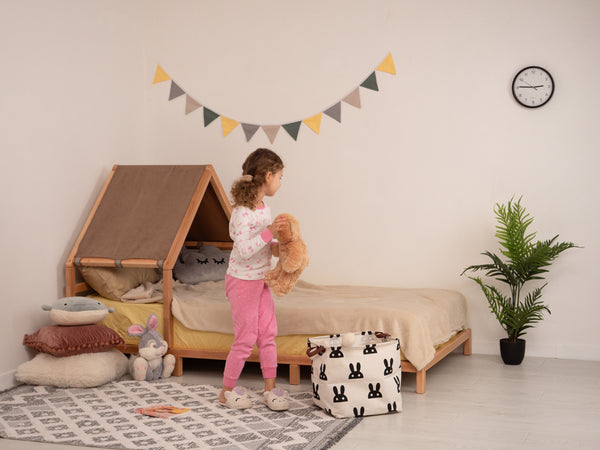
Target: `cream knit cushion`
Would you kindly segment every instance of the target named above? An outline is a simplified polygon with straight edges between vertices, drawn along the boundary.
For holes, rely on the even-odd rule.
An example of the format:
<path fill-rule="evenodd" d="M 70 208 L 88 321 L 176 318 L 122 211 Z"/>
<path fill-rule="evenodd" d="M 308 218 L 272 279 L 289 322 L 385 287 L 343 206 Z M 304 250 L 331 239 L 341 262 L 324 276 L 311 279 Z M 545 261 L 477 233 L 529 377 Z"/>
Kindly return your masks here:
<path fill-rule="evenodd" d="M 113 349 L 105 352 L 95 353 L 88 353 L 63 357 L 57 357 L 44 353 L 39 353 L 31 360 L 20 365 L 17 369 L 15 377 L 19 382 L 34 385 L 47 385 L 59 387 L 95 387 L 109 382 L 119 378 L 127 373 L 128 358 L 118 350 Z"/>

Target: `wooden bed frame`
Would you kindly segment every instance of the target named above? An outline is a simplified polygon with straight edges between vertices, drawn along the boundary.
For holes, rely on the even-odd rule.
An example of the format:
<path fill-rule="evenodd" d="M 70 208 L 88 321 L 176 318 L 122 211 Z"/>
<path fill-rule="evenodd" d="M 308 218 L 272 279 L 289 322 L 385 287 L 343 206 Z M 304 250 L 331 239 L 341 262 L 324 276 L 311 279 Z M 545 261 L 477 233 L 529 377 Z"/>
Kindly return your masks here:
<path fill-rule="evenodd" d="M 176 365 L 174 375 L 181 376 L 183 371 L 183 358 L 191 358 L 225 360 L 228 352 L 205 349 L 194 349 L 178 348 L 173 345 L 174 341 L 173 325 L 174 321 L 171 311 L 171 305 L 173 298 L 173 268 L 182 246 L 214 245 L 222 249 L 231 249 L 233 245 L 228 233 L 228 221 L 231 216 L 231 206 L 214 169 L 211 165 L 204 165 L 198 183 L 193 188 L 193 195 L 184 212 L 182 220 L 177 226 L 177 232 L 169 248 L 168 255 L 160 259 L 148 259 L 136 257 L 118 260 L 109 258 L 89 257 L 77 257 L 79 247 L 94 218 L 118 167 L 114 166 L 95 203 L 81 231 L 65 264 L 65 285 L 66 296 L 72 296 L 93 290 L 84 282 L 78 282 L 76 266 L 103 267 L 129 267 L 158 268 L 162 270 L 163 288 L 163 334 L 169 345 L 169 352 L 176 357 Z M 423 370 L 417 370 L 409 361 L 402 361 L 402 372 L 416 373 L 416 393 L 424 393 L 426 386 L 426 372 L 455 349 L 463 344 L 463 354 L 471 355 L 471 329 L 464 329 L 437 349 L 433 360 Z M 194 229 L 196 216 L 202 211 L 205 215 L 214 212 L 219 216 L 220 226 L 211 225 L 209 230 L 202 231 L 210 238 L 205 240 L 189 241 L 190 230 Z M 300 384 L 300 365 L 310 366 L 312 360 L 307 356 L 278 354 L 278 363 L 289 365 L 289 384 Z M 138 347 L 129 345 L 119 349 L 126 353 L 135 353 Z M 253 354 L 248 361 L 258 361 L 258 357 Z"/>
<path fill-rule="evenodd" d="M 449 340 L 438 347 L 432 360 L 423 369 L 418 370 L 408 360 L 402 360 L 401 372 L 416 374 L 416 393 L 423 394 L 426 390 L 426 372 L 456 349 L 462 346 L 464 355 L 472 355 L 472 337 L 470 327 L 459 332 Z M 165 338 L 169 344 L 169 352 L 177 358 L 173 376 L 179 376 L 183 375 L 183 358 L 218 360 L 226 360 L 228 352 L 218 350 L 179 348 L 173 346 L 173 317 L 170 306 L 172 299 L 163 303 L 163 311 Z M 294 385 L 300 384 L 300 366 L 311 366 L 310 357 L 303 355 L 294 355 L 278 354 L 278 364 L 289 366 L 289 384 Z M 84 282 L 74 284 L 72 290 L 67 289 L 67 296 L 81 294 L 93 290 Z M 137 352 L 137 345 L 126 345 L 116 347 L 124 353 L 132 354 Z M 253 362 L 259 362 L 258 355 L 253 353 L 247 360 Z"/>

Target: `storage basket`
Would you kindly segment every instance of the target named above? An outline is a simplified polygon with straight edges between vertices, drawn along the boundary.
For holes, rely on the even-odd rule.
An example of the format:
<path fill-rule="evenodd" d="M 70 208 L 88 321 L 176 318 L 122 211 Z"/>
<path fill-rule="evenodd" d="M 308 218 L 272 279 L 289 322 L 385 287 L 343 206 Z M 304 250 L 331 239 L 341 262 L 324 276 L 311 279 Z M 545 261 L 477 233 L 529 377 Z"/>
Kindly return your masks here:
<path fill-rule="evenodd" d="M 307 354 L 311 359 L 311 376 L 314 404 L 320 407 L 336 418 L 357 417 L 402 411 L 401 386 L 401 361 L 399 340 L 384 333 L 369 331 L 358 332 L 308 338 Z"/>

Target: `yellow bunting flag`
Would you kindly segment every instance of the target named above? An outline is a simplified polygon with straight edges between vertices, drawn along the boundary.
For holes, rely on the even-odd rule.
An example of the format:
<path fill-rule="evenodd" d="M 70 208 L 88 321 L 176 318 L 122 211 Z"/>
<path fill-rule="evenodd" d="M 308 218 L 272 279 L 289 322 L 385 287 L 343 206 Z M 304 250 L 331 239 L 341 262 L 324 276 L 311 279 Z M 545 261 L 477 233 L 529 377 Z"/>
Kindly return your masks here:
<path fill-rule="evenodd" d="M 166 81 L 171 79 L 167 74 L 162 68 L 159 64 L 157 66 L 153 83 L 154 84 L 161 82 Z"/>
<path fill-rule="evenodd" d="M 396 75 L 396 71 L 391 52 L 388 55 L 382 63 L 378 66 L 376 70 Z"/>
<path fill-rule="evenodd" d="M 240 122 L 221 116 L 223 133 L 224 138 L 226 136 L 234 129 L 238 126 Z"/>
<path fill-rule="evenodd" d="M 319 134 L 320 130 L 321 120 L 322 116 L 322 112 L 318 114 L 302 121 L 317 134 Z"/>

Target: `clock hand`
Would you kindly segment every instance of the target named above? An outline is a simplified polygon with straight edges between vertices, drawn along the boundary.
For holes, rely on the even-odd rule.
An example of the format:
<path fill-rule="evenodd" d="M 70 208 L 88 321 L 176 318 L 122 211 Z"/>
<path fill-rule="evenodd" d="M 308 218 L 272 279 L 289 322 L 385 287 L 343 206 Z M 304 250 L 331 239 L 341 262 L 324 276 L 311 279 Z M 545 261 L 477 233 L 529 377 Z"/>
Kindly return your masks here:
<path fill-rule="evenodd" d="M 537 88 L 542 87 L 544 86 L 542 85 L 538 85 L 532 86 L 534 85 L 524 86 L 522 85 L 517 87 L 522 88 L 532 88 L 537 90 Z"/>
<path fill-rule="evenodd" d="M 529 83 L 523 79 L 519 80 L 527 84 L 529 86 L 518 86 L 521 88 L 534 88 L 532 89 L 537 90 L 538 87 L 543 87 L 543 85 L 540 85 L 534 86 Z"/>

